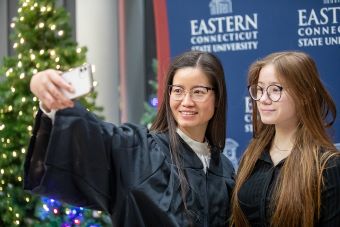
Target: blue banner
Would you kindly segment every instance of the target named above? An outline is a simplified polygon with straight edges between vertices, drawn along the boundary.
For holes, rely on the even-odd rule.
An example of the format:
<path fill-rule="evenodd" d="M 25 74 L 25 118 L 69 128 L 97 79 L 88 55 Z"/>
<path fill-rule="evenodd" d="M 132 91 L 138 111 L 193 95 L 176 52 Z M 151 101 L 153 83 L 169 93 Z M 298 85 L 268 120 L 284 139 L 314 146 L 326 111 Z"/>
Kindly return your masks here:
<path fill-rule="evenodd" d="M 224 153 L 237 165 L 237 161 L 245 149 L 252 135 L 252 125 L 250 99 L 247 92 L 247 70 L 252 62 L 272 52 L 284 50 L 301 50 L 308 53 L 315 59 L 323 82 L 335 100 L 339 109 L 340 105 L 340 0 L 315 0 L 268 1 L 262 0 L 255 1 L 247 0 L 166 0 L 166 11 L 168 19 L 170 58 L 188 50 L 201 50 L 215 53 L 222 61 L 225 69 L 228 93 L 227 141 Z M 340 122 L 338 116 L 334 128 L 334 143 L 340 143 Z"/>

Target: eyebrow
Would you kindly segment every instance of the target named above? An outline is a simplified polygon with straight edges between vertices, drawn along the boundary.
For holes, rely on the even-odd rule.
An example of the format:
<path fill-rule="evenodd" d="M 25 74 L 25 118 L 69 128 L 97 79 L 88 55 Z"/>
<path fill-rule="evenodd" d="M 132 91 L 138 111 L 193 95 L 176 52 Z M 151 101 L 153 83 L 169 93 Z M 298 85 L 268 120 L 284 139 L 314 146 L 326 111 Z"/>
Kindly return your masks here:
<path fill-rule="evenodd" d="M 277 85 L 281 86 L 283 85 L 279 82 L 271 82 L 267 85 L 269 86 L 270 85 Z M 266 85 L 266 83 L 258 81 L 257 84 Z"/>
<path fill-rule="evenodd" d="M 211 87 L 211 85 L 205 85 L 199 84 L 201 85 L 195 85 L 190 88 L 201 87 Z M 185 87 L 183 85 L 173 84 L 170 86 L 177 86 L 183 88 Z"/>

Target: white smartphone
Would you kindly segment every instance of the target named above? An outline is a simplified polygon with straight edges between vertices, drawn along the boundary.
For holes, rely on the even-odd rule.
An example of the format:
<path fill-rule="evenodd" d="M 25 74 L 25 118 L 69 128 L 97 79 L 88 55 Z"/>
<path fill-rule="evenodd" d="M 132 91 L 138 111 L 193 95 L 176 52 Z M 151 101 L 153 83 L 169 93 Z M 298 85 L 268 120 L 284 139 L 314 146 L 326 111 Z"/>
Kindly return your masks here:
<path fill-rule="evenodd" d="M 75 99 L 85 95 L 89 93 L 93 90 L 93 79 L 92 68 L 91 64 L 86 64 L 73 69 L 69 71 L 65 72 L 62 74 L 62 78 L 68 82 L 69 84 L 73 86 L 74 90 L 74 92 L 69 92 L 65 90 L 62 90 L 63 94 L 70 99 Z"/>

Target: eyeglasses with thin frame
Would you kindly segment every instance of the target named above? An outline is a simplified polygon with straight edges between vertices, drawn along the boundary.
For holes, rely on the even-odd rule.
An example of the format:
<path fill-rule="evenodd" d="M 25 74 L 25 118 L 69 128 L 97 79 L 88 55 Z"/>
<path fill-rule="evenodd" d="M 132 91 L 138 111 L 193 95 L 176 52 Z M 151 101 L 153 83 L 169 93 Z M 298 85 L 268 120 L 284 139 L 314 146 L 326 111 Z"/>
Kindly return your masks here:
<path fill-rule="evenodd" d="M 202 102 L 206 101 L 209 96 L 209 91 L 213 91 L 215 89 L 211 87 L 201 86 L 196 86 L 192 88 L 188 91 L 183 88 L 182 86 L 176 85 L 169 85 L 169 94 L 172 99 L 178 101 L 182 101 L 188 92 L 193 101 L 198 102 Z"/>
<path fill-rule="evenodd" d="M 265 88 L 262 87 L 256 84 L 252 84 L 254 85 L 249 85 L 248 88 L 249 93 L 252 99 L 256 101 L 260 100 L 264 93 L 264 91 L 266 91 L 268 96 L 271 101 L 276 102 L 280 100 L 283 88 L 282 86 L 277 85 L 273 84 L 268 86 Z"/>

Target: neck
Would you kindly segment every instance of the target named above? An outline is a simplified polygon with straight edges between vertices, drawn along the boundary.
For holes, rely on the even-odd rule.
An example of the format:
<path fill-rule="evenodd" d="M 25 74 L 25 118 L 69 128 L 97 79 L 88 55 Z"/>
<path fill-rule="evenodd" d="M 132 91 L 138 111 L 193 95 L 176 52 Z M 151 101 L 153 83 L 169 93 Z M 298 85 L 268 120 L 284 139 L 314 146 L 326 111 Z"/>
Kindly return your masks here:
<path fill-rule="evenodd" d="M 295 140 L 295 136 L 296 128 L 292 129 L 284 128 L 276 128 L 275 135 L 274 140 L 273 138 L 273 143 L 276 148 L 277 149 L 283 151 L 290 151 L 292 148 L 294 144 Z"/>
<path fill-rule="evenodd" d="M 192 139 L 198 142 L 204 142 L 205 140 L 205 129 L 203 133 L 203 130 L 187 130 L 186 128 L 180 127 L 178 128 L 186 135 Z"/>

